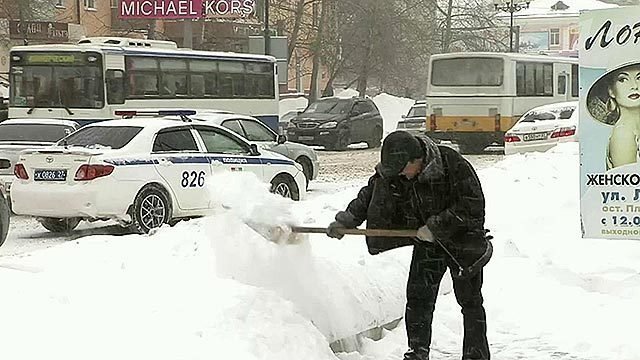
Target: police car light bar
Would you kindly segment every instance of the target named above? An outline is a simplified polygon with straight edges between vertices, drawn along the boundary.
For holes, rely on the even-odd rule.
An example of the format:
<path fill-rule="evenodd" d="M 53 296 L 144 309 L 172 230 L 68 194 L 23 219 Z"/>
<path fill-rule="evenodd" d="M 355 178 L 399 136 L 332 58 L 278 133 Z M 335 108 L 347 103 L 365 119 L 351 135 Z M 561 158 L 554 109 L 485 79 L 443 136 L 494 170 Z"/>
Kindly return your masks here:
<path fill-rule="evenodd" d="M 195 110 L 159 110 L 155 111 L 151 110 L 116 110 L 115 113 L 116 116 L 130 117 L 133 116 L 188 116 L 197 114 Z"/>

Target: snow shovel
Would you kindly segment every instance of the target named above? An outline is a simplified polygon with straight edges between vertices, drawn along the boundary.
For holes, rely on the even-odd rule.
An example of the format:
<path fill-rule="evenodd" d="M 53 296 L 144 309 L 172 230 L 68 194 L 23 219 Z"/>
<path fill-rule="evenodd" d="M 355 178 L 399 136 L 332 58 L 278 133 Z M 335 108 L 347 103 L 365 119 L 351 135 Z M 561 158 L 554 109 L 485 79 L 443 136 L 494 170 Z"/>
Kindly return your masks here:
<path fill-rule="evenodd" d="M 345 235 L 360 235 L 380 237 L 417 237 L 417 230 L 400 230 L 378 229 L 370 229 L 348 228 L 343 228 L 338 230 Z M 291 226 L 291 233 L 326 234 L 327 228 L 319 227 L 313 227 Z"/>
<path fill-rule="evenodd" d="M 297 244 L 303 239 L 298 235 L 303 234 L 326 234 L 326 228 L 322 227 L 287 226 L 266 226 L 262 224 L 253 224 L 248 225 L 269 241 L 279 244 Z M 359 235 L 383 237 L 417 237 L 417 230 L 402 230 L 372 229 L 344 228 L 339 230 L 346 235 Z"/>

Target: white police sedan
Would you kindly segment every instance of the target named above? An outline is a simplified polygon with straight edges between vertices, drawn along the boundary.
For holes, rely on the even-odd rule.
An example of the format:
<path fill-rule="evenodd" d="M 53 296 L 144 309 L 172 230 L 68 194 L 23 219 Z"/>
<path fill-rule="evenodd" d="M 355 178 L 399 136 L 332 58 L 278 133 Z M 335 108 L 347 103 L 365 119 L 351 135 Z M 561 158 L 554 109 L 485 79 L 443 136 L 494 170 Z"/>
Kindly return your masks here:
<path fill-rule="evenodd" d="M 197 110 L 197 114 L 189 117 L 196 120 L 208 121 L 229 129 L 242 136 L 251 142 L 259 145 L 263 148 L 283 155 L 294 160 L 302 166 L 307 182 L 307 188 L 310 181 L 316 179 L 318 175 L 319 165 L 317 156 L 314 149 L 307 145 L 289 141 L 285 135 L 279 135 L 254 117 L 224 111 L 208 110 Z"/>
<path fill-rule="evenodd" d="M 209 176 L 220 171 L 249 171 L 269 183 L 273 192 L 297 200 L 304 197 L 306 181 L 300 165 L 279 154 L 263 150 L 223 127 L 203 122 L 192 122 L 184 115 L 182 120 L 132 118 L 99 122 L 84 127 L 61 140 L 56 146 L 24 151 L 14 169 L 17 178 L 13 184 L 11 200 L 15 214 L 36 216 L 45 228 L 53 232 L 71 231 L 82 220 L 115 220 L 140 232 L 144 232 L 179 219 L 208 214 L 210 199 L 205 189 Z M 160 111 L 157 116 L 176 115 L 169 111 Z"/>

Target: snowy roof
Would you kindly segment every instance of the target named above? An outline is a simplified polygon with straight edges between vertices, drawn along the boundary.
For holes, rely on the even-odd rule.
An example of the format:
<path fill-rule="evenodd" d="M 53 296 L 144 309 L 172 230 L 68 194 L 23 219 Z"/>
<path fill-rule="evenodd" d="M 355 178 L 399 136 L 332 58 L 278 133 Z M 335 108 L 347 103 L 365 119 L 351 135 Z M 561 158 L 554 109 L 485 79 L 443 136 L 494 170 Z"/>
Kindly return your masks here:
<path fill-rule="evenodd" d="M 578 17 L 581 10 L 590 10 L 611 8 L 618 7 L 618 5 L 610 4 L 595 0 L 534 0 L 530 2 L 529 8 L 514 13 L 514 17 L 521 18 L 543 18 L 566 17 Z M 499 17 L 508 17 L 510 13 L 502 12 L 497 15 Z"/>

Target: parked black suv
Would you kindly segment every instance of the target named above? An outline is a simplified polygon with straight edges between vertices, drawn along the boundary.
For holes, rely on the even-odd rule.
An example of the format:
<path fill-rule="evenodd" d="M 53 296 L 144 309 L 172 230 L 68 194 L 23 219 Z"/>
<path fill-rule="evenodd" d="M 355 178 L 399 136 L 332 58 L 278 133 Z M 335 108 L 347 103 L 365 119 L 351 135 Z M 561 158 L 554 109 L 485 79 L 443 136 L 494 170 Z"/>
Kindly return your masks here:
<path fill-rule="evenodd" d="M 287 136 L 292 141 L 309 145 L 318 145 L 330 150 L 343 150 L 349 145 L 355 143 L 366 142 L 370 148 L 380 146 L 383 133 L 383 120 L 375 104 L 369 98 L 323 98 L 311 104 L 303 111 L 290 121 L 287 130 Z"/>

